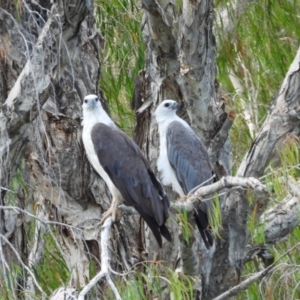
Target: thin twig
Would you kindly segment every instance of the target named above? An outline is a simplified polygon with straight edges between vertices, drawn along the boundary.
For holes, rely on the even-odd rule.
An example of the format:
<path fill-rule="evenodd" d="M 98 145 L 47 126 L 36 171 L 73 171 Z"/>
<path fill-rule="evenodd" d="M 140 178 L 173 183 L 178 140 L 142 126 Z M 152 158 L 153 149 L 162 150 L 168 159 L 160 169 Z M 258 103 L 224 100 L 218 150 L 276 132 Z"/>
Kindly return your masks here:
<path fill-rule="evenodd" d="M 29 273 L 32 278 L 34 282 L 34 283 L 38 289 L 41 293 L 42 295 L 42 299 L 44 299 L 46 298 L 46 294 L 41 287 L 37 281 L 34 274 L 27 265 L 25 265 L 16 249 L 14 247 L 4 235 L 0 234 L 0 239 L 3 239 L 5 242 L 11 249 L 14 253 L 17 259 L 25 270 Z"/>
<path fill-rule="evenodd" d="M 37 216 L 30 213 L 29 212 L 18 207 L 12 206 L 0 206 L 0 210 L 6 210 L 4 209 L 11 210 L 15 210 L 16 212 L 20 212 L 25 214 L 37 220 L 43 224 L 45 225 L 49 224 L 50 225 L 58 225 L 67 227 L 75 230 L 79 230 L 82 231 L 82 229 L 63 223 L 54 221 L 50 221 L 42 219 L 38 217 Z"/>
<path fill-rule="evenodd" d="M 293 250 L 299 246 L 300 246 L 300 242 L 294 246 L 280 256 L 275 262 L 265 269 L 261 271 L 256 273 L 242 282 L 236 286 L 227 291 L 213 299 L 214 300 L 224 300 L 236 295 L 239 292 L 244 290 L 250 285 L 256 281 L 268 275 L 273 268 L 275 267 L 276 263 Z"/>
<path fill-rule="evenodd" d="M 108 284 L 113 292 L 115 296 L 115 299 L 120 300 L 121 300 L 121 297 L 116 287 L 111 279 L 110 274 L 111 273 L 110 260 L 111 260 L 109 250 L 109 243 L 110 231 L 112 223 L 112 220 L 110 216 L 109 218 L 107 218 L 103 225 L 101 229 L 101 269 L 99 273 L 84 287 L 78 296 L 78 300 L 84 300 L 85 296 L 101 279 L 105 278 Z"/>

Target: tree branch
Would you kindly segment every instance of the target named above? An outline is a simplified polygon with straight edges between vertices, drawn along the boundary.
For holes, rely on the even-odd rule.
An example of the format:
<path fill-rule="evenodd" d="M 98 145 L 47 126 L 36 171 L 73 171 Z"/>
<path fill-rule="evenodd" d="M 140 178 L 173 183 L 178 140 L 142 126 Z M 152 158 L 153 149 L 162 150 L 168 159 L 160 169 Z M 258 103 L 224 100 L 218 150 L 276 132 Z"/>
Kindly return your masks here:
<path fill-rule="evenodd" d="M 76 227 L 60 222 L 54 221 L 50 221 L 42 219 L 30 213 L 29 212 L 18 207 L 12 206 L 0 206 L 0 210 L 12 210 L 24 213 L 25 214 L 32 218 L 37 220 L 43 224 L 44 225 L 58 225 L 67 227 L 73 230 L 77 230 L 80 231 L 83 229 Z"/>
<path fill-rule="evenodd" d="M 22 266 L 28 273 L 31 277 L 34 283 L 38 289 L 41 293 L 42 295 L 42 299 L 44 299 L 46 298 L 46 294 L 41 287 L 37 281 L 34 274 L 30 269 L 29 267 L 25 265 L 19 254 L 14 247 L 4 235 L 0 234 L 0 240 L 3 239 L 6 244 L 8 244 L 11 249 L 14 253 L 18 261 Z"/>
<path fill-rule="evenodd" d="M 296 245 L 291 248 L 283 254 L 271 265 L 265 269 L 261 271 L 256 273 L 241 283 L 215 298 L 212 300 L 224 300 L 236 295 L 241 291 L 245 290 L 247 287 L 256 281 L 268 275 L 275 266 L 278 261 L 279 261 L 285 256 L 300 245 L 300 243 L 297 243 Z"/>
<path fill-rule="evenodd" d="M 270 158 L 270 155 L 277 141 L 288 133 L 293 132 L 298 136 L 300 132 L 300 99 L 299 95 L 300 83 L 300 48 L 299 48 L 295 58 L 288 71 L 276 97 L 271 106 L 271 109 L 259 133 L 255 139 L 250 149 L 244 158 L 238 170 L 237 175 L 240 176 L 250 176 L 259 177 L 263 175 L 264 170 L 268 163 Z"/>
<path fill-rule="evenodd" d="M 111 270 L 110 263 L 111 258 L 110 255 L 108 247 L 109 246 L 110 228 L 111 230 L 112 220 L 110 216 L 104 223 L 101 229 L 101 271 L 85 286 L 79 294 L 78 296 L 78 300 L 84 300 L 86 294 L 103 278 L 105 278 L 108 284 L 112 290 L 115 296 L 115 299 L 120 300 L 121 300 L 121 297 L 116 287 L 110 277 Z"/>
<path fill-rule="evenodd" d="M 262 226 L 265 226 L 265 231 L 264 231 L 266 243 L 269 244 L 273 244 L 285 236 L 290 233 L 299 225 L 300 221 L 299 215 L 300 205 L 300 193 L 299 182 L 295 182 L 292 178 L 288 178 L 287 183 L 290 193 L 281 203 L 273 207 L 264 213 L 260 218 Z"/>
<path fill-rule="evenodd" d="M 264 185 L 257 179 L 252 177 L 246 178 L 241 177 L 225 176 L 215 183 L 197 188 L 194 194 L 184 197 L 171 204 L 172 208 L 181 210 L 185 209 L 187 212 L 192 211 L 195 207 L 199 207 L 197 203 L 201 202 L 201 198 L 208 195 L 215 193 L 225 188 L 240 187 L 247 189 L 251 188 L 254 190 L 259 192 L 261 197 L 265 197 L 268 195 L 268 191 L 265 185 Z M 207 199 L 203 201 L 208 201 Z"/>

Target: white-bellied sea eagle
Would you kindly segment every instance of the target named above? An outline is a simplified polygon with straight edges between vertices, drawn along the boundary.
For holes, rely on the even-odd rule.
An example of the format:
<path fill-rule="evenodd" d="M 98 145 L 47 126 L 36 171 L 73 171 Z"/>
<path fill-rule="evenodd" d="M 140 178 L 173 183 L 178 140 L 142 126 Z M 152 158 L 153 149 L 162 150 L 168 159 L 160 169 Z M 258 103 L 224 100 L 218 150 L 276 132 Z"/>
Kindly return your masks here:
<path fill-rule="evenodd" d="M 207 150 L 201 139 L 197 136 L 190 126 L 182 119 L 176 115 L 176 111 L 181 107 L 175 100 L 164 100 L 157 108 L 155 112 L 155 117 L 158 124 L 160 139 L 160 149 L 159 156 L 157 160 L 157 168 L 160 173 L 160 178 L 163 185 L 171 185 L 173 190 L 178 193 L 181 197 L 188 194 L 192 189 L 202 184 L 207 184 L 212 183 L 213 174 L 213 170 Z M 200 208 L 194 211 L 194 218 L 203 240 L 208 249 L 213 243 L 213 237 L 209 228 L 208 211 L 211 204 L 203 202 Z"/>
<path fill-rule="evenodd" d="M 104 110 L 97 95 L 89 95 L 84 98 L 82 107 L 83 109 L 83 130 L 82 135 L 84 147 L 89 161 L 94 169 L 103 179 L 106 183 L 112 195 L 112 203 L 110 208 L 103 216 L 102 220 L 111 215 L 114 222 L 116 218 L 116 211 L 119 204 L 124 203 L 129 206 L 133 206 L 140 214 L 152 231 L 160 247 L 162 246 L 162 235 L 170 242 L 172 239 L 168 229 L 165 224 L 168 218 L 168 211 L 170 203 L 163 187 L 150 168 L 148 161 L 145 159 L 141 151 L 134 141 L 128 137 L 125 133 L 118 129 L 112 120 Z"/>

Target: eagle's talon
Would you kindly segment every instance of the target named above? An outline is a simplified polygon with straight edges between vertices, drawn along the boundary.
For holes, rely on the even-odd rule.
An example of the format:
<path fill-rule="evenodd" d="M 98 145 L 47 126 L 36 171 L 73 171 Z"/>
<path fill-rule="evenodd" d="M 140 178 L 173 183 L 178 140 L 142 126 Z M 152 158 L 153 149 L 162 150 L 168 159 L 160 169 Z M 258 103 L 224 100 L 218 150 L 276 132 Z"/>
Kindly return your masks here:
<path fill-rule="evenodd" d="M 122 213 L 120 209 L 119 210 L 117 201 L 113 201 L 110 207 L 107 211 L 103 213 L 102 218 L 100 224 L 101 225 L 103 225 L 106 219 L 110 217 L 112 218 L 112 222 L 115 223 L 119 222 L 120 221 L 122 217 Z"/>

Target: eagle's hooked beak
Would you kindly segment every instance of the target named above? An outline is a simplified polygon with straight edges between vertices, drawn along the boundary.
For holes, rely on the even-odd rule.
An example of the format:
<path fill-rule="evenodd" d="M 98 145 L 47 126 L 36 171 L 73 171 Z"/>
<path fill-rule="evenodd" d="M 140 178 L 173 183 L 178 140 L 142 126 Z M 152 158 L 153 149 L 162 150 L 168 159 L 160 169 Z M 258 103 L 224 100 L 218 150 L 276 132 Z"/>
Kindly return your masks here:
<path fill-rule="evenodd" d="M 172 106 L 173 109 L 178 110 L 180 110 L 184 107 L 182 105 L 178 103 L 174 103 Z"/>
<path fill-rule="evenodd" d="M 91 103 L 92 109 L 95 109 L 96 107 L 97 101 L 99 101 L 98 98 L 93 98 L 95 99 L 92 99 Z"/>
<path fill-rule="evenodd" d="M 91 103 L 92 109 L 95 109 L 96 105 L 96 101 L 94 98 Z"/>

